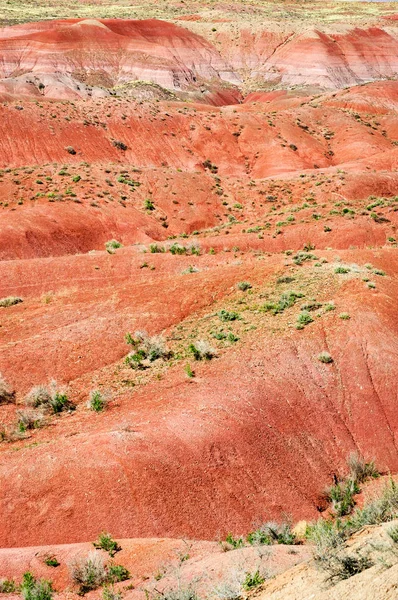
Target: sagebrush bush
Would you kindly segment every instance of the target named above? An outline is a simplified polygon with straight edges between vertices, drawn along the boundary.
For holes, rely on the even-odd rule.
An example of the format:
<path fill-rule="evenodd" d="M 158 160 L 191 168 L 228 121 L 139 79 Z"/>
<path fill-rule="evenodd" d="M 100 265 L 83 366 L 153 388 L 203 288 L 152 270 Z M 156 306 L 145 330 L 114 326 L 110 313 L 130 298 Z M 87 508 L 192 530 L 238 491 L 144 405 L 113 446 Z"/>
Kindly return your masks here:
<path fill-rule="evenodd" d="M 200 600 L 198 595 L 195 589 L 192 585 L 185 587 L 181 586 L 175 589 L 170 589 L 163 591 L 160 595 L 155 596 L 155 600 Z"/>
<path fill-rule="evenodd" d="M 0 373 L 0 406 L 1 404 L 5 404 L 14 403 L 15 401 L 15 393 L 10 387 Z"/>
<path fill-rule="evenodd" d="M 365 458 L 356 452 L 352 452 L 347 459 L 347 463 L 350 471 L 350 478 L 358 483 L 362 483 L 368 479 L 373 478 L 377 478 L 380 474 L 373 461 L 366 462 Z"/>
<path fill-rule="evenodd" d="M 188 349 L 190 353 L 192 353 L 196 361 L 197 360 L 210 360 L 216 356 L 216 350 L 205 340 L 198 340 L 195 342 L 190 344 Z"/>
<path fill-rule="evenodd" d="M 133 347 L 133 351 L 129 353 L 125 360 L 127 364 L 133 368 L 143 368 L 158 359 L 166 359 L 170 358 L 171 354 L 170 350 L 167 348 L 165 340 L 162 336 L 148 336 L 147 332 L 136 331 L 134 337 L 128 332 L 125 337 L 127 343 Z"/>
<path fill-rule="evenodd" d="M 91 551 L 86 557 L 82 557 L 75 559 L 70 568 L 72 578 L 73 582 L 79 586 L 81 593 L 85 593 L 98 588 L 107 581 L 107 571 L 104 559 L 100 553 L 96 551 Z"/>
<path fill-rule="evenodd" d="M 43 412 L 39 410 L 28 409 L 24 410 L 17 410 L 17 425 L 18 429 L 22 434 L 28 430 L 37 429 L 41 427 L 44 423 L 45 418 Z"/>
<path fill-rule="evenodd" d="M 59 390 L 55 381 L 53 381 L 48 385 L 41 385 L 33 387 L 27 395 L 25 399 L 26 404 L 30 406 L 54 413 L 59 413 L 68 410 L 74 410 L 75 406 L 69 399 L 65 391 Z"/>
<path fill-rule="evenodd" d="M 347 554 L 343 552 L 335 551 L 328 555 L 327 560 L 324 562 L 323 567 L 328 574 L 327 580 L 333 583 L 347 579 L 362 572 L 367 569 L 371 568 L 374 564 L 372 560 L 368 557 L 360 554 Z"/>
<path fill-rule="evenodd" d="M 390 527 L 387 531 L 387 533 L 391 539 L 394 543 L 394 544 L 398 544 L 398 524 L 394 524 L 394 525 Z"/>

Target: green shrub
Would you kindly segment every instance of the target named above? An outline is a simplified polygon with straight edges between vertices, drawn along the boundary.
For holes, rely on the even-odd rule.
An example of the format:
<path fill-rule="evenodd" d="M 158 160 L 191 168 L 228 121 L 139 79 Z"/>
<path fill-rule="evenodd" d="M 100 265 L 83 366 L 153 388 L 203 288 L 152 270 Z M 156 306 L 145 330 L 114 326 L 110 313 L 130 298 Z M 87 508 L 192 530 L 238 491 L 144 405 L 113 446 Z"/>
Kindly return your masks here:
<path fill-rule="evenodd" d="M 98 540 L 92 543 L 96 549 L 101 549 L 109 553 L 110 557 L 114 557 L 117 552 L 121 550 L 121 548 L 116 541 L 112 538 L 110 534 L 103 531 L 99 536 Z"/>
<path fill-rule="evenodd" d="M 339 313 L 339 318 L 343 320 L 350 320 L 351 317 L 350 316 L 348 313 L 341 313 L 340 315 Z"/>
<path fill-rule="evenodd" d="M 60 563 L 55 556 L 56 555 L 49 555 L 51 556 L 47 556 L 44 560 L 44 562 L 47 566 L 54 567 L 54 568 L 59 566 L 60 564 Z"/>
<path fill-rule="evenodd" d="M 144 203 L 144 206 L 145 210 L 151 211 L 155 210 L 155 206 L 153 202 L 149 199 L 146 199 Z"/>
<path fill-rule="evenodd" d="M 165 252 L 165 248 L 161 246 L 157 245 L 159 244 L 153 243 L 155 244 L 151 244 L 149 248 L 151 253 L 163 253 Z"/>
<path fill-rule="evenodd" d="M 124 581 L 130 579 L 130 573 L 125 567 L 121 565 L 112 564 L 108 566 L 107 582 L 114 583 Z"/>
<path fill-rule="evenodd" d="M 350 268 L 342 266 L 337 266 L 339 267 L 336 267 L 334 272 L 337 274 L 346 274 L 350 272 Z"/>
<path fill-rule="evenodd" d="M 23 302 L 23 299 L 19 297 L 18 297 L 11 296 L 0 299 L 0 307 L 6 308 Z"/>
<path fill-rule="evenodd" d="M 234 311 L 229 311 L 222 309 L 217 314 L 217 315 L 222 322 L 228 322 L 241 319 L 240 318 L 240 314 Z"/>
<path fill-rule="evenodd" d="M 333 362 L 333 358 L 332 357 L 328 352 L 324 351 L 318 355 L 318 360 L 323 363 L 328 364 L 332 363 Z"/>
<path fill-rule="evenodd" d="M 240 537 L 236 538 L 230 533 L 229 533 L 226 538 L 226 543 L 234 549 L 238 549 L 239 548 L 244 547 L 244 539 Z"/>
<path fill-rule="evenodd" d="M 0 593 L 9 594 L 13 593 L 17 591 L 17 587 L 16 583 L 12 580 L 6 579 L 0 579 Z"/>
<path fill-rule="evenodd" d="M 145 332 L 137 331 L 134 338 L 129 332 L 125 337 L 127 343 L 133 347 L 133 351 L 126 357 L 125 362 L 134 369 L 147 367 L 145 366 L 150 366 L 150 363 L 158 359 L 167 359 L 171 356 L 171 352 L 168 349 L 162 336 L 150 336 Z"/>
<path fill-rule="evenodd" d="M 365 458 L 356 452 L 352 452 L 349 456 L 347 460 L 347 464 L 349 468 L 350 472 L 350 476 L 352 480 L 359 484 L 364 482 L 369 479 L 381 476 L 373 461 L 366 462 Z"/>
<path fill-rule="evenodd" d="M 387 533 L 391 539 L 394 543 L 394 544 L 398 544 L 398 524 L 396 524 L 392 526 L 387 530 Z"/>
<path fill-rule="evenodd" d="M 313 322 L 313 318 L 312 317 L 308 311 L 303 311 L 298 315 L 297 320 L 296 328 L 298 329 L 302 329 L 307 325 Z"/>
<path fill-rule="evenodd" d="M 181 255 L 186 254 L 187 250 L 185 247 L 177 243 L 174 243 L 169 249 L 171 254 L 174 255 Z"/>
<path fill-rule="evenodd" d="M 308 252 L 304 251 L 299 251 L 293 258 L 293 262 L 297 265 L 302 265 L 304 262 L 314 260 L 318 260 L 318 257 Z"/>
<path fill-rule="evenodd" d="M 105 244 L 106 251 L 110 254 L 114 254 L 116 249 L 123 247 L 122 246 L 122 244 L 118 241 L 114 239 L 107 241 Z"/>
<path fill-rule="evenodd" d="M 281 295 L 280 299 L 276 302 L 268 302 L 263 305 L 262 310 L 269 312 L 275 315 L 279 314 L 283 312 L 295 304 L 296 300 L 305 296 L 301 292 L 290 291 Z"/>
<path fill-rule="evenodd" d="M 243 281 L 237 284 L 238 289 L 242 291 L 246 291 L 252 288 L 252 286 L 249 282 Z"/>
<path fill-rule="evenodd" d="M 21 595 L 24 600 L 52 600 L 53 594 L 52 582 L 42 579 L 38 580 L 29 572 L 24 573 L 22 583 L 20 587 Z"/>
<path fill-rule="evenodd" d="M 96 412 L 100 412 L 104 411 L 107 406 L 109 401 L 108 397 L 99 390 L 91 390 L 88 402 L 88 407 L 92 410 Z"/>
<path fill-rule="evenodd" d="M 248 591 L 264 583 L 265 579 L 260 573 L 259 569 L 257 569 L 254 573 L 247 572 L 243 584 L 243 588 L 247 591 Z"/>
<path fill-rule="evenodd" d="M 185 368 L 185 371 L 186 375 L 190 378 L 192 378 L 196 375 L 189 364 L 186 364 Z"/>
<path fill-rule="evenodd" d="M 328 491 L 328 498 L 332 503 L 332 507 L 336 515 L 340 517 L 350 514 L 355 504 L 354 495 L 359 493 L 360 489 L 356 481 L 349 479 L 349 480 L 337 483 L 337 484 L 330 487 Z"/>
<path fill-rule="evenodd" d="M 266 527 L 263 526 L 258 529 L 254 531 L 249 533 L 246 538 L 248 543 L 252 545 L 272 545 L 272 540 L 270 534 Z"/>

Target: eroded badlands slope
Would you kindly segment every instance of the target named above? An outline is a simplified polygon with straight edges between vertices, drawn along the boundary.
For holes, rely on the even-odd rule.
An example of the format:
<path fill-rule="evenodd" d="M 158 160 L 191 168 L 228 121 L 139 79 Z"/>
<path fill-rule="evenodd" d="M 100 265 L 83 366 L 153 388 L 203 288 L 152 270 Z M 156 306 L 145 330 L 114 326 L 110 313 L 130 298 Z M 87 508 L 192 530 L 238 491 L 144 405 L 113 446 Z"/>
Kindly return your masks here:
<path fill-rule="evenodd" d="M 397 471 L 396 417 L 398 333 L 396 300 L 398 283 L 397 235 L 398 87 L 395 80 L 355 84 L 392 75 L 396 67 L 395 27 L 304 31 L 248 37 L 246 59 L 232 53 L 226 28 L 207 42 L 199 21 L 187 21 L 187 28 L 168 23 L 85 19 L 18 26 L 1 31 L 2 103 L 0 107 L 0 297 L 19 296 L 23 302 L 0 308 L 0 371 L 16 397 L 1 406 L 0 483 L 0 543 L 6 547 L 88 541 L 104 529 L 119 537 L 187 536 L 207 539 L 248 531 L 253 523 L 290 514 L 293 519 L 312 518 L 325 509 L 323 490 L 344 467 L 346 455 L 353 449 L 375 458 L 382 471 Z M 45 417 L 40 427 L 22 431 L 18 425 L 29 388 L 56 379 L 77 406 L 74 412 Z M 138 330 L 163 336 L 170 352 L 141 370 L 126 365 L 126 333 Z M 295 90 L 255 88 L 244 100 L 239 87 L 272 78 L 278 83 L 310 84 L 310 88 Z M 108 391 L 112 402 L 104 413 L 95 414 L 85 406 L 90 391 L 97 388 Z M 139 77 L 155 82 L 147 98 L 128 98 L 125 85 Z M 212 348 L 213 359 L 196 361 L 190 345 L 204 339 Z M 202 102 L 184 102 L 169 94 L 170 90 Z M 121 246 L 107 252 L 104 245 L 113 239 Z M 330 353 L 330 362 L 319 361 L 322 351 Z M 313 95 L 312 87 L 335 89 Z"/>

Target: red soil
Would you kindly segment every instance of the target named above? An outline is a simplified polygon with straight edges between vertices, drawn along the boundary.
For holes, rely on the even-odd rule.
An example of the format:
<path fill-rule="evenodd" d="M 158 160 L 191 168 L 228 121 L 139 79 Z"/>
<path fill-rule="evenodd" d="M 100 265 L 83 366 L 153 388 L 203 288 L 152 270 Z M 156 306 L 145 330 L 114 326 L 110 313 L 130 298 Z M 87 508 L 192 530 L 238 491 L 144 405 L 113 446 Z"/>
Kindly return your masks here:
<path fill-rule="evenodd" d="M 250 95 L 242 105 L 226 106 L 235 92 L 213 91 L 224 107 L 178 102 L 142 102 L 108 98 L 71 102 L 19 100 L 1 104 L 0 172 L 0 298 L 18 294 L 24 302 L 0 310 L 0 372 L 16 391 L 16 404 L 0 406 L 0 422 L 11 432 L 29 387 L 57 378 L 78 405 L 76 412 L 50 418 L 46 426 L 0 444 L 0 540 L 3 547 L 81 542 L 94 539 L 103 528 L 120 537 L 186 536 L 207 539 L 248 531 L 255 521 L 291 514 L 294 519 L 316 517 L 323 506 L 319 495 L 335 473 L 344 470 L 345 456 L 354 449 L 374 457 L 381 470 L 398 470 L 396 406 L 398 350 L 398 263 L 396 250 L 398 161 L 397 82 L 388 80 L 314 97 L 307 92 L 259 92 Z M 155 57 L 156 77 L 167 78 L 178 61 L 183 74 L 195 64 L 199 75 L 222 74 L 226 62 L 202 40 L 175 26 L 155 23 L 69 22 L 23 25 L 2 32 L 4 53 L 24 41 L 33 53 L 45 43 L 58 48 L 53 64 L 43 63 L 38 69 L 64 68 L 65 47 L 82 50 L 83 31 L 98 31 L 98 40 L 110 50 L 131 44 Z M 392 37 L 378 30 L 331 36 L 308 34 L 292 39 L 273 54 L 289 82 L 294 71 L 287 49 L 295 43 L 296 58 L 313 47 L 332 63 L 331 80 L 335 87 L 343 58 L 334 47 L 349 48 L 354 81 L 372 76 L 375 53 L 385 57 L 384 68 L 392 68 Z M 128 350 L 123 336 L 138 329 L 166 336 L 175 358 L 137 373 L 122 363 Z M 336 311 L 314 313 L 314 321 L 301 332 L 295 325 L 301 302 L 275 317 L 261 309 L 265 302 L 298 285 L 305 295 L 302 302 L 336 302 Z M 108 410 L 98 416 L 84 406 L 90 389 L 108 387 L 114 396 Z M 203 337 L 218 347 L 218 358 L 196 363 L 186 354 L 189 343 Z M 153 241 L 168 249 L 173 242 L 200 244 L 200 256 L 148 252 Z M 304 248 L 318 256 L 299 267 L 292 262 L 292 253 Z M 229 326 L 240 340 L 220 343 L 210 334 Z M 218 310 L 237 310 L 241 319 L 227 324 L 217 321 Z M 114 237 L 126 246 L 109 255 L 103 245 Z M 15 575 L 32 560 L 30 551 L 23 551 Z M 293 276 L 292 288 L 279 288 L 278 276 Z M 348 275 L 335 274 L 339 259 L 351 267 Z M 238 281 L 249 281 L 253 288 L 245 294 L 235 289 Z M 327 349 L 334 361 L 325 365 L 316 358 Z M 8 570 L 12 554 L 2 551 L 0 565 Z M 188 361 L 197 374 L 189 380 L 183 370 Z M 367 72 L 359 63 L 358 55 L 366 56 Z M 329 85 L 321 69 L 317 81 Z"/>

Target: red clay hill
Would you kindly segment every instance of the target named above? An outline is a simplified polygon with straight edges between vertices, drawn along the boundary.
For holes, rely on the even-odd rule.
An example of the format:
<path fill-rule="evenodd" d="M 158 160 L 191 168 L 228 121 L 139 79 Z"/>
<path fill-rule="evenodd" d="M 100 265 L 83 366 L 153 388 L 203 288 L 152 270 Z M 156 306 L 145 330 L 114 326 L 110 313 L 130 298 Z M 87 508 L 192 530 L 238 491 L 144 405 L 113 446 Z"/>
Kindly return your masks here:
<path fill-rule="evenodd" d="M 242 64 L 186 28 L 156 21 L 126 22 L 100 19 L 37 23 L 3 29 L 0 40 L 3 100 L 0 107 L 0 371 L 5 381 L 0 412 L 0 544 L 5 547 L 88 542 L 105 529 L 120 537 L 186 536 L 212 540 L 231 532 L 244 534 L 257 522 L 291 515 L 292 519 L 313 518 L 325 509 L 323 490 L 344 468 L 346 455 L 353 450 L 374 458 L 382 471 L 397 471 L 398 260 L 397 253 L 398 199 L 398 82 L 381 81 L 313 94 L 310 89 L 259 89 L 241 101 Z M 264 78 L 271 65 L 287 81 L 335 88 L 369 79 L 382 79 L 396 67 L 394 33 L 372 30 L 295 36 L 251 68 Z M 217 95 L 219 107 L 170 97 L 141 100 L 118 93 L 118 86 L 138 77 L 174 92 Z M 25 405 L 30 388 L 54 381 L 76 408 L 55 413 Z M 148 342 L 158 349 L 148 361 L 129 357 L 125 334 L 146 330 Z M 98 414 L 86 406 L 90 391 L 98 389 L 110 400 L 106 410 Z M 303 59 L 315 43 L 320 59 Z M 86 98 L 89 89 L 102 97 Z"/>

